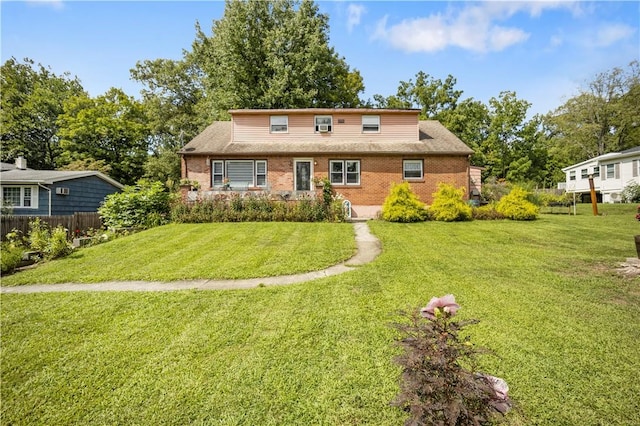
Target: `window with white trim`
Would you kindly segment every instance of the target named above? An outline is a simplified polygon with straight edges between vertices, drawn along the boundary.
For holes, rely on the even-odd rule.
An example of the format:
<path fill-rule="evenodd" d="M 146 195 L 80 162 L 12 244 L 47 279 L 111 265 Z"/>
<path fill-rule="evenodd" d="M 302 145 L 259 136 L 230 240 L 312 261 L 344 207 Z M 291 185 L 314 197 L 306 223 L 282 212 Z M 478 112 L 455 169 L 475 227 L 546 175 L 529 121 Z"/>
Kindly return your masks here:
<path fill-rule="evenodd" d="M 616 179 L 619 177 L 617 176 L 616 175 L 616 164 L 607 164 L 606 167 L 606 178 L 609 179 Z"/>
<path fill-rule="evenodd" d="M 422 160 L 403 160 L 403 179 L 423 179 L 423 164 Z"/>
<path fill-rule="evenodd" d="M 362 115 L 362 133 L 379 133 L 380 129 L 380 115 Z"/>
<path fill-rule="evenodd" d="M 581 170 L 581 179 L 588 179 L 588 169 L 586 168 L 582 169 Z"/>
<path fill-rule="evenodd" d="M 596 167 L 593 167 L 593 175 L 594 179 L 595 177 L 599 177 L 600 175 L 600 168 L 598 166 L 594 166 Z"/>
<path fill-rule="evenodd" d="M 570 171 L 569 174 L 569 180 L 571 181 L 575 181 L 576 179 L 576 171 Z"/>
<path fill-rule="evenodd" d="M 636 177 L 639 176 L 640 172 L 640 161 L 636 160 L 632 160 L 632 177 Z"/>
<path fill-rule="evenodd" d="M 2 189 L 2 198 L 1 202 L 3 206 L 21 208 L 31 208 L 35 209 L 38 207 L 37 198 L 38 192 L 37 187 L 29 186 L 4 186 Z"/>
<path fill-rule="evenodd" d="M 211 165 L 212 169 L 212 186 L 219 186 L 223 185 L 224 181 L 224 161 L 212 161 Z"/>
<path fill-rule="evenodd" d="M 288 116 L 270 116 L 270 133 L 288 133 Z"/>
<path fill-rule="evenodd" d="M 314 120 L 315 124 L 315 132 L 320 133 L 332 132 L 332 116 L 315 116 Z"/>
<path fill-rule="evenodd" d="M 214 188 L 226 185 L 232 189 L 245 190 L 251 187 L 263 187 L 267 186 L 267 160 L 215 160 L 211 162 L 212 184 Z"/>
<path fill-rule="evenodd" d="M 330 182 L 334 185 L 360 185 L 360 160 L 330 160 Z"/>

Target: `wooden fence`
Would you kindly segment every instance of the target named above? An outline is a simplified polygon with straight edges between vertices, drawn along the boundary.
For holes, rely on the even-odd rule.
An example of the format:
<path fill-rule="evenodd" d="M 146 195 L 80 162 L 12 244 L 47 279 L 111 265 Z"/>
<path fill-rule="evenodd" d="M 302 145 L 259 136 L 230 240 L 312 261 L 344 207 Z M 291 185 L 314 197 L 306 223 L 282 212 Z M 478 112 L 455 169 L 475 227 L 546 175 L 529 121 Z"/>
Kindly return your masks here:
<path fill-rule="evenodd" d="M 98 213 L 94 212 L 81 212 L 70 215 L 44 216 L 24 216 L 2 215 L 0 221 L 0 237 L 3 241 L 7 233 L 15 229 L 21 231 L 25 237 L 29 230 L 29 223 L 38 218 L 43 222 L 48 224 L 49 228 L 54 228 L 59 225 L 69 230 L 69 237 L 71 240 L 77 231 L 83 232 L 92 229 L 98 229 L 102 228 L 102 222 Z"/>

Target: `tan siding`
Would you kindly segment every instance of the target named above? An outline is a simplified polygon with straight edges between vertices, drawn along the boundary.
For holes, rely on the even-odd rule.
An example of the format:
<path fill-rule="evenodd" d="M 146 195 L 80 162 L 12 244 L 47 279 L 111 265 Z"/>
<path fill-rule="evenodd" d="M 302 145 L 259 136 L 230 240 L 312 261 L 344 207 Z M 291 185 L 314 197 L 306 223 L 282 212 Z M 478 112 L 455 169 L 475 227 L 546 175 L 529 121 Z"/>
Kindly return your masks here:
<path fill-rule="evenodd" d="M 270 133 L 270 113 L 248 115 L 236 114 L 233 118 L 233 140 L 240 142 L 270 140 L 300 142 L 334 138 L 354 140 L 373 141 L 384 139 L 386 141 L 412 141 L 418 139 L 418 113 L 400 114 L 380 114 L 380 133 L 362 133 L 361 114 L 343 113 L 332 114 L 333 120 L 333 128 L 331 133 L 315 133 L 314 118 L 316 114 L 304 114 L 300 113 L 288 114 L 288 121 L 289 129 L 288 133 Z"/>

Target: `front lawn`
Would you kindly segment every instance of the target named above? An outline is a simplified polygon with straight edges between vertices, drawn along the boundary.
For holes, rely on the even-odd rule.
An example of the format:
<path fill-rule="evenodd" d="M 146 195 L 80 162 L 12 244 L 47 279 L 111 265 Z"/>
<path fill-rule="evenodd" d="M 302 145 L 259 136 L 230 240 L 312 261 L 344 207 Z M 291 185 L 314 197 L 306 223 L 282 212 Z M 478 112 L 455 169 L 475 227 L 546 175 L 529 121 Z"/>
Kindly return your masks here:
<path fill-rule="evenodd" d="M 35 283 L 63 283 L 68 282 L 87 283 L 130 280 L 169 281 L 185 279 L 226 279 L 253 278 L 291 274 L 323 269 L 350 258 L 356 251 L 353 227 L 346 223 L 269 223 L 256 223 L 173 224 L 151 229 L 103 244 L 78 250 L 68 257 L 39 265 L 33 269 L 2 278 L 2 285 L 8 286 Z"/>
<path fill-rule="evenodd" d="M 496 355 L 483 358 L 483 371 L 505 378 L 521 410 L 508 415 L 508 424 L 617 425 L 640 424 L 640 361 L 640 279 L 622 278 L 615 273 L 616 264 L 636 255 L 632 236 L 640 233 L 640 223 L 633 219 L 635 206 L 603 207 L 603 216 L 593 217 L 584 209 L 579 216 L 545 215 L 535 222 L 487 222 L 399 224 L 369 222 L 370 228 L 382 241 L 384 251 L 378 259 L 351 272 L 303 284 L 232 291 L 192 291 L 149 293 L 78 293 L 2 295 L 1 424 L 180 424 L 265 425 L 302 424 L 337 425 L 397 425 L 403 423 L 404 413 L 388 404 L 397 393 L 398 368 L 392 363 L 394 331 L 389 327 L 399 309 L 426 304 L 431 297 L 453 292 L 461 306 L 460 318 L 480 318 L 480 324 L 469 328 L 473 342 L 491 348 Z M 246 224 L 245 233 L 256 233 L 264 224 Z M 120 277 L 114 268 L 111 280 Z"/>

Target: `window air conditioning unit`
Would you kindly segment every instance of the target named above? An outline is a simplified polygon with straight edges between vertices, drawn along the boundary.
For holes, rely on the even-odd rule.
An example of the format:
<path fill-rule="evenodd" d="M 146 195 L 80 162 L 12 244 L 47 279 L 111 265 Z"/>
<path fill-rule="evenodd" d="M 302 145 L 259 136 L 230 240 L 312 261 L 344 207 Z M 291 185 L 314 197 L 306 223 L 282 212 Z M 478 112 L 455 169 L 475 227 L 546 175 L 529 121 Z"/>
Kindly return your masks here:
<path fill-rule="evenodd" d="M 325 124 L 321 124 L 317 126 L 320 133 L 327 133 L 329 130 L 329 125 Z"/>
<path fill-rule="evenodd" d="M 69 192 L 69 188 L 63 187 L 57 187 L 56 190 L 56 194 L 61 195 L 69 195 L 70 191 Z"/>

